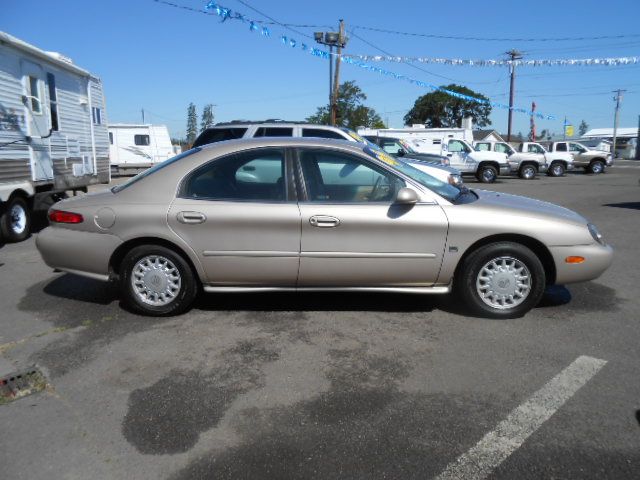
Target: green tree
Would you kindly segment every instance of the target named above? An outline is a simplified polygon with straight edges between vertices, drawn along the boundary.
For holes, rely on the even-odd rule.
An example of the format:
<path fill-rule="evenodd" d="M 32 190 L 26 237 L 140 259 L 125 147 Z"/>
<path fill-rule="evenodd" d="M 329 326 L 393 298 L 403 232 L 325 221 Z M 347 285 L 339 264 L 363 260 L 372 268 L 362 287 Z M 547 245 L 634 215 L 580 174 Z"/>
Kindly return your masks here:
<path fill-rule="evenodd" d="M 582 136 L 586 133 L 589 128 L 589 125 L 584 121 L 586 120 L 582 120 L 578 128 L 579 135 Z"/>
<path fill-rule="evenodd" d="M 204 106 L 202 115 L 201 119 L 201 123 L 200 132 L 204 131 L 207 128 L 214 124 L 214 119 L 213 106 L 212 104 L 208 104 Z"/>
<path fill-rule="evenodd" d="M 197 117 L 196 108 L 194 104 L 190 103 L 188 107 L 187 117 L 186 138 L 188 144 L 192 145 L 196 138 L 198 132 L 197 125 Z"/>
<path fill-rule="evenodd" d="M 366 94 L 356 85 L 354 81 L 346 81 L 339 86 L 338 93 L 336 125 L 355 129 L 359 127 L 384 128 L 384 124 L 381 118 L 374 109 L 362 104 L 367 98 Z M 317 108 L 316 113 L 306 119 L 309 123 L 320 124 L 330 124 L 330 106 L 326 105 Z"/>
<path fill-rule="evenodd" d="M 475 126 L 480 127 L 491 125 L 489 117 L 492 109 L 491 105 L 468 100 L 456 97 L 439 90 L 420 96 L 415 102 L 413 107 L 404 117 L 405 124 L 420 123 L 432 128 L 453 127 L 460 127 L 463 118 L 471 115 Z M 441 88 L 489 101 L 487 97 L 463 86 L 452 84 Z"/>

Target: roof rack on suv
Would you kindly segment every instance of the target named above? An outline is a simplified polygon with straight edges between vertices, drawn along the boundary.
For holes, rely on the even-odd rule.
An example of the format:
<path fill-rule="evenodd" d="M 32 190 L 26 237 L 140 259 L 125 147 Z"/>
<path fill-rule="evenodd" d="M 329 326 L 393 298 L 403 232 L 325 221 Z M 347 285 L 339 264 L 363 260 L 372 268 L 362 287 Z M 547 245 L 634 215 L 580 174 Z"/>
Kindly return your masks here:
<path fill-rule="evenodd" d="M 280 123 L 291 124 L 310 124 L 309 122 L 303 121 L 291 121 L 279 119 L 269 119 L 265 120 L 257 120 L 259 121 L 251 120 L 234 120 L 226 122 L 219 122 L 212 126 L 222 126 L 244 124 L 249 124 L 253 125 L 260 124 L 276 124 Z"/>

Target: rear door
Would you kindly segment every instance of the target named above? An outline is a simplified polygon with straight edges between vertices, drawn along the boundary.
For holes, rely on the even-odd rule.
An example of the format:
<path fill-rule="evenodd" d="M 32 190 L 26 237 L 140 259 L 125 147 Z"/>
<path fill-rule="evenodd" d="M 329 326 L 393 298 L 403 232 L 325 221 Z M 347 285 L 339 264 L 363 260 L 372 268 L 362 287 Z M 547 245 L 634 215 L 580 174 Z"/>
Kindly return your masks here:
<path fill-rule="evenodd" d="M 448 224 L 444 212 L 436 203 L 400 207 L 393 204 L 397 191 L 406 184 L 402 179 L 361 156 L 337 150 L 310 147 L 298 149 L 298 171 L 302 184 L 302 198 L 299 204 L 302 219 L 300 265 L 298 285 L 302 287 L 348 287 L 429 286 L 435 283 L 440 269 Z"/>
<path fill-rule="evenodd" d="M 300 236 L 300 216 L 289 166 L 285 156 L 285 150 L 280 148 L 260 148 L 234 154 L 205 164 L 192 172 L 184 181 L 178 196 L 169 210 L 168 221 L 170 226 L 197 254 L 206 272 L 207 281 L 209 285 L 291 287 L 296 285 L 299 262 Z"/>
<path fill-rule="evenodd" d="M 453 139 L 449 139 L 447 146 L 447 155 L 450 159 L 450 166 L 461 170 L 466 171 L 467 169 L 469 149 L 465 143 L 459 140 Z"/>
<path fill-rule="evenodd" d="M 23 77 L 23 91 L 26 114 L 27 133 L 32 139 L 28 146 L 30 154 L 32 177 L 34 181 L 53 179 L 53 165 L 50 153 L 49 142 L 45 137 L 49 137 L 50 129 L 50 123 L 49 108 L 46 101 L 45 86 L 45 73 L 40 65 L 26 60 L 21 60 L 21 68 Z"/>

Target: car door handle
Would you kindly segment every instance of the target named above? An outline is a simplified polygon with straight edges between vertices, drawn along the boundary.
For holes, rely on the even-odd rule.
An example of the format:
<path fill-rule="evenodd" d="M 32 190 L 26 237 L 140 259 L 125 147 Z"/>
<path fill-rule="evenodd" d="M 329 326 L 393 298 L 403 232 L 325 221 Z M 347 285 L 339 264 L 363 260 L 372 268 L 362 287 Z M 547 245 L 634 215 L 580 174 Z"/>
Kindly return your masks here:
<path fill-rule="evenodd" d="M 177 214 L 177 219 L 180 223 L 187 224 L 200 224 L 206 222 L 206 217 L 203 213 L 199 212 L 191 211 L 182 211 Z"/>
<path fill-rule="evenodd" d="M 336 217 L 320 215 L 310 217 L 309 222 L 311 226 L 322 228 L 327 228 L 336 227 L 340 224 L 340 220 Z"/>

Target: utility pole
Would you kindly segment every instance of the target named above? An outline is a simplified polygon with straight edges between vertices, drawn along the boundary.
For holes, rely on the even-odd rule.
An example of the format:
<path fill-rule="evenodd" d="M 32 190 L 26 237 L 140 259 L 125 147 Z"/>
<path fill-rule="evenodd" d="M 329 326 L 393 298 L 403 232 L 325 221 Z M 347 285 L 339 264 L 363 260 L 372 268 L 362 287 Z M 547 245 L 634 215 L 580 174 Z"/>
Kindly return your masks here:
<path fill-rule="evenodd" d="M 636 141 L 636 151 L 635 158 L 636 160 L 640 160 L 640 116 L 639 114 L 638 121 L 638 129 Z"/>
<path fill-rule="evenodd" d="M 329 47 L 329 105 L 330 123 L 335 126 L 335 119 L 337 111 L 337 99 L 339 83 L 339 73 L 340 57 L 342 49 L 346 46 L 347 39 L 345 35 L 343 19 L 340 19 L 340 27 L 338 32 L 314 32 L 314 40 L 318 43 Z M 335 74 L 335 79 L 333 69 L 334 60 L 336 65 Z M 337 55 L 334 56 L 334 47 L 337 47 Z"/>
<path fill-rule="evenodd" d="M 627 90 L 619 89 L 612 92 L 617 95 L 612 99 L 616 102 L 614 118 L 613 140 L 612 151 L 612 159 L 616 159 L 616 152 L 617 132 L 619 116 L 620 103 L 622 99 L 622 94 Z"/>
<path fill-rule="evenodd" d="M 144 108 L 141 109 L 142 119 L 142 124 L 145 124 L 145 115 Z"/>
<path fill-rule="evenodd" d="M 336 125 L 338 105 L 339 83 L 339 75 L 340 69 L 342 48 L 346 45 L 345 37 L 344 24 L 343 18 L 339 20 L 339 38 L 338 40 L 335 70 L 335 75 L 333 85 L 333 92 L 331 108 L 331 125 L 334 126 Z"/>
<path fill-rule="evenodd" d="M 510 91 L 509 102 L 508 123 L 507 142 L 511 142 L 512 124 L 513 108 L 514 104 L 515 82 L 515 60 L 522 59 L 522 54 L 516 50 L 513 49 L 505 53 L 510 57 Z"/>

